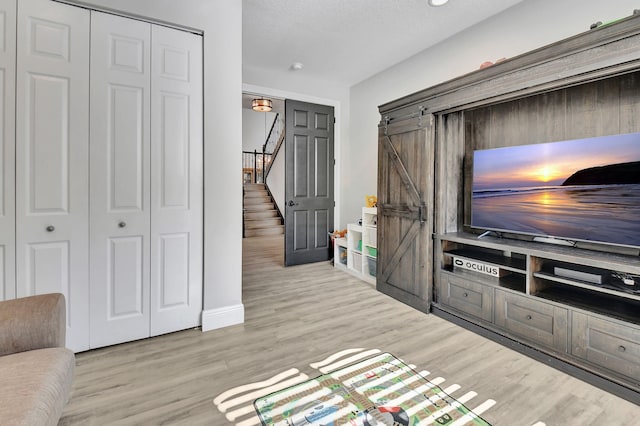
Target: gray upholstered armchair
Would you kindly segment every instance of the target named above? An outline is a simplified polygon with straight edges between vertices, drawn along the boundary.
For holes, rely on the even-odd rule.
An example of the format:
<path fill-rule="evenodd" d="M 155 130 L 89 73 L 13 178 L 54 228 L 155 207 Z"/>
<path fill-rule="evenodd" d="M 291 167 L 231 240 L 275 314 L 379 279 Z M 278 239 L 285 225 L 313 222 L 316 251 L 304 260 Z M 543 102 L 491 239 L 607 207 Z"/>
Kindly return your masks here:
<path fill-rule="evenodd" d="M 0 302 L 0 422 L 4 425 L 56 425 L 70 396 L 74 376 L 75 360 L 73 352 L 65 348 L 65 300 L 63 294 L 47 294 Z"/>

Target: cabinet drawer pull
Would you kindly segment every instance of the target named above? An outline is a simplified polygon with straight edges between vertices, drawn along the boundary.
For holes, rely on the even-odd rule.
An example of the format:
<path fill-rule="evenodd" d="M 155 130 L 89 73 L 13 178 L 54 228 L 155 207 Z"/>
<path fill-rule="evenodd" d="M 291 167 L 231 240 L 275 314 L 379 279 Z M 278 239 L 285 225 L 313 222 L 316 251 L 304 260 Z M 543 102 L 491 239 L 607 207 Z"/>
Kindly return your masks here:
<path fill-rule="evenodd" d="M 528 320 L 532 320 L 532 316 L 531 315 L 527 315 L 526 318 Z"/>
<path fill-rule="evenodd" d="M 51 225 L 50 225 L 46 227 L 46 231 L 49 232 L 53 232 L 55 229 L 55 227 Z"/>
<path fill-rule="evenodd" d="M 618 347 L 619 352 L 624 352 L 626 351 L 626 347 L 621 345 L 621 346 Z"/>
<path fill-rule="evenodd" d="M 122 228 L 126 227 L 126 222 L 122 221 L 118 223 L 118 227 Z"/>

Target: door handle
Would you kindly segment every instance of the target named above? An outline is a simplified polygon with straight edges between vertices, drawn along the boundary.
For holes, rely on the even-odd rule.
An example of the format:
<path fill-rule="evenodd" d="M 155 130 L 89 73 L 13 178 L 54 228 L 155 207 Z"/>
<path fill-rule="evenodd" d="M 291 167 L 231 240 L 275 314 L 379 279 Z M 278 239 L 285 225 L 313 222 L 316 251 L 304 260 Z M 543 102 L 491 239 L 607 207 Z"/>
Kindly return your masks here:
<path fill-rule="evenodd" d="M 288 203 L 288 206 L 293 207 L 291 206 L 298 205 L 298 203 L 296 203 L 292 200 L 291 199 Z"/>

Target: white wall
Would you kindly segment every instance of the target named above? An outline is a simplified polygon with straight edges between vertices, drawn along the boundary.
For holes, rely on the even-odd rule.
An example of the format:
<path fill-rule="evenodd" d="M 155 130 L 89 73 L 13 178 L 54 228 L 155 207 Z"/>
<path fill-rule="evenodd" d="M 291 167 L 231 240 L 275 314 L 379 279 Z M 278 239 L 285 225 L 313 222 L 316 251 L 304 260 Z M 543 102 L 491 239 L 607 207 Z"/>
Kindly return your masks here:
<path fill-rule="evenodd" d="M 204 77 L 204 200 L 205 204 L 204 217 L 204 298 L 203 331 L 245 321 L 242 300 L 242 185 L 240 177 L 242 142 L 242 2 L 238 0 L 65 0 L 75 3 L 109 9 L 203 31 Z"/>
<path fill-rule="evenodd" d="M 242 110 L 242 151 L 255 151 L 262 152 L 262 147 L 268 135 L 274 120 L 276 114 L 272 112 L 259 112 L 244 108 Z"/>
<path fill-rule="evenodd" d="M 282 145 L 273 161 L 269 174 L 266 180 L 267 185 L 282 215 L 286 214 L 285 213 L 285 142 L 283 141 Z"/>
<path fill-rule="evenodd" d="M 343 147 L 343 165 L 342 172 L 343 200 L 341 216 L 345 221 L 341 227 L 359 217 L 365 194 L 375 194 L 377 190 L 377 126 L 380 119 L 377 107 L 382 104 L 478 69 L 481 62 L 512 57 L 588 30 L 591 24 L 598 21 L 604 22 L 631 15 L 635 7 L 640 9 L 640 3 L 636 0 L 597 1 L 593 0 L 526 0 L 507 10 L 352 87 L 350 91 L 350 133 Z"/>

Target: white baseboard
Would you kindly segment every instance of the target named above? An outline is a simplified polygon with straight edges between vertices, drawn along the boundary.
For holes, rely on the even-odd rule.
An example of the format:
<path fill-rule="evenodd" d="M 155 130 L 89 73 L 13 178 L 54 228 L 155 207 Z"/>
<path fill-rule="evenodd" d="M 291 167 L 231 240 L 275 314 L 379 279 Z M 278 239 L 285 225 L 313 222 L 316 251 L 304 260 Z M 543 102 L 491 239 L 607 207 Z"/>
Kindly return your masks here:
<path fill-rule="evenodd" d="M 244 323 L 244 304 L 235 305 L 203 311 L 202 318 L 202 331 L 207 331 Z"/>

